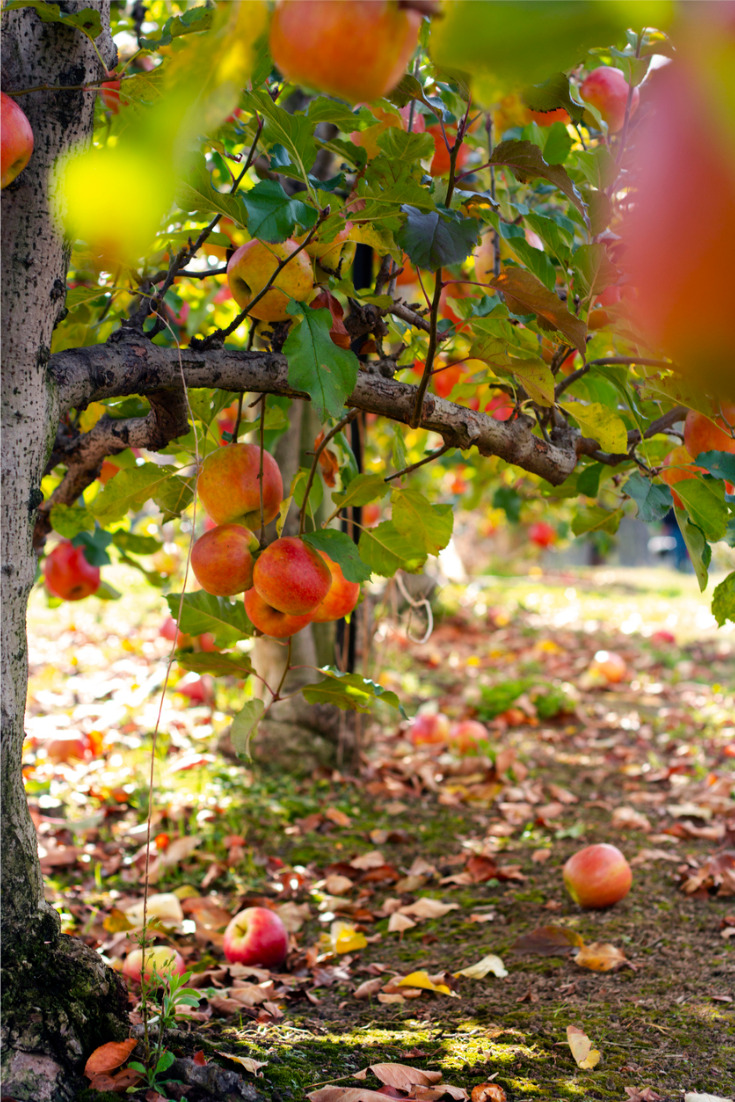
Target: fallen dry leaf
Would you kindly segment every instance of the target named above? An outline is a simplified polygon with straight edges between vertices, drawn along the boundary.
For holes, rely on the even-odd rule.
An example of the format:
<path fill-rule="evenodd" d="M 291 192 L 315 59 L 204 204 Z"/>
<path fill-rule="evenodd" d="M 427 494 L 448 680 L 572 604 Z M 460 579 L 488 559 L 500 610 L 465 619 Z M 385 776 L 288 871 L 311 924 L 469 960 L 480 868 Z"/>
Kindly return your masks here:
<path fill-rule="evenodd" d="M 583 1069 L 593 1069 L 599 1062 L 602 1054 L 597 1050 L 592 1048 L 591 1041 L 581 1028 L 570 1024 L 567 1028 L 567 1040 L 574 1059 L 578 1066 Z"/>
<path fill-rule="evenodd" d="M 386 1094 L 372 1090 L 366 1087 L 349 1087 L 327 1086 L 307 1094 L 307 1098 L 312 1102 L 385 1102 Z"/>
<path fill-rule="evenodd" d="M 628 1102 L 660 1102 L 661 1096 L 649 1087 L 642 1090 L 635 1088 L 625 1087 L 626 1094 L 628 1095 Z"/>
<path fill-rule="evenodd" d="M 470 1098 L 471 1102 L 506 1102 L 506 1095 L 502 1087 L 497 1084 L 489 1082 L 473 1087 Z"/>
<path fill-rule="evenodd" d="M 258 1077 L 262 1077 L 262 1073 L 259 1072 L 259 1068 L 267 1066 L 267 1061 L 259 1061 L 252 1058 L 237 1056 L 225 1051 L 220 1050 L 216 1050 L 216 1054 L 239 1065 L 248 1072 Z"/>
<path fill-rule="evenodd" d="M 609 943 L 594 942 L 587 945 L 583 945 L 573 959 L 581 967 L 600 972 L 608 972 L 617 971 L 625 967 L 633 968 L 632 964 L 628 961 L 623 952 L 615 946 Z"/>
<path fill-rule="evenodd" d="M 574 948 L 581 948 L 584 944 L 582 937 L 573 930 L 563 927 L 550 925 L 540 927 L 517 938 L 512 947 L 512 952 L 527 953 L 545 956 L 563 955 L 569 952 Z"/>
<path fill-rule="evenodd" d="M 431 1085 L 441 1081 L 442 1073 L 438 1071 L 426 1071 L 395 1063 L 379 1063 L 367 1067 L 354 1074 L 354 1078 L 365 1079 L 369 1070 L 384 1084 L 407 1092 L 414 1084 L 425 1085 Z"/>
<path fill-rule="evenodd" d="M 138 1043 L 134 1037 L 120 1042 L 109 1042 L 95 1049 L 89 1057 L 85 1065 L 84 1074 L 90 1079 L 101 1073 L 108 1073 L 125 1063 Z"/>
<path fill-rule="evenodd" d="M 354 993 L 354 997 L 358 999 L 367 999 L 378 994 L 383 985 L 383 980 L 379 977 L 375 977 L 360 984 Z"/>
<path fill-rule="evenodd" d="M 401 932 L 416 926 L 416 922 L 403 913 L 395 912 L 390 916 L 388 924 L 388 932 Z"/>
<path fill-rule="evenodd" d="M 444 903 L 439 900 L 427 897 L 423 897 L 412 904 L 400 907 L 400 913 L 421 919 L 437 918 L 441 917 L 452 910 L 459 909 L 458 903 Z"/>
<path fill-rule="evenodd" d="M 503 962 L 500 957 L 494 954 L 489 954 L 474 964 L 469 966 L 457 972 L 453 973 L 455 977 L 462 976 L 474 979 L 482 979 L 490 973 L 500 978 L 507 976 L 508 972 Z"/>

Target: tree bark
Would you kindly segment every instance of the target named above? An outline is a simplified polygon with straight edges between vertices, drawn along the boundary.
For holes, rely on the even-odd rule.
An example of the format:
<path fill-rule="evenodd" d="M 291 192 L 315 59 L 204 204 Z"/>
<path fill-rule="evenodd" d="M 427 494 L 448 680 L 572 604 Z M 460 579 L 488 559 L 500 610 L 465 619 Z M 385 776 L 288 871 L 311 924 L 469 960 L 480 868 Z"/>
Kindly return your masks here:
<path fill-rule="evenodd" d="M 24 796 L 21 763 L 27 683 L 26 607 L 36 568 L 32 539 L 36 510 L 41 500 L 40 483 L 59 420 L 56 389 L 48 384 L 47 369 L 52 332 L 64 303 L 67 250 L 49 212 L 50 170 L 62 150 L 92 135 L 94 92 L 32 92 L 21 101 L 34 132 L 34 150 L 28 167 L 2 194 L 2 328 L 4 340 L 2 384 L 2 562 L 1 585 L 3 624 L 0 794 L 2 798 L 3 1085 L 4 1093 L 20 1101 L 71 1097 L 62 1065 L 72 1065 L 101 1040 L 110 1040 L 125 1005 L 116 979 L 86 945 L 60 935 L 57 913 L 45 902 L 35 833 Z M 31 8 L 3 13 L 2 67 L 4 88 L 9 92 L 41 84 L 77 85 L 100 76 L 100 63 L 86 38 L 75 29 L 42 22 Z M 112 63 L 115 49 L 108 32 L 97 41 Z M 108 3 L 97 5 L 104 15 L 110 13 Z"/>

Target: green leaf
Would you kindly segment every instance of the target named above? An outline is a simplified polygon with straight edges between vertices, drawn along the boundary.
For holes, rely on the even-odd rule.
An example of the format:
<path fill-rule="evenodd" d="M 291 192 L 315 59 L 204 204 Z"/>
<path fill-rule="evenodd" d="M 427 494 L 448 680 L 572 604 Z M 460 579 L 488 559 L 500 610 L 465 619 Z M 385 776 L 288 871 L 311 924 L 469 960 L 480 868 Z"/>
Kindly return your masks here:
<path fill-rule="evenodd" d="M 211 25 L 213 17 L 213 9 L 205 5 L 190 6 L 182 15 L 173 16 L 168 19 L 156 37 L 142 38 L 140 44 L 142 48 L 155 51 L 164 45 L 169 45 L 174 38 L 208 29 Z"/>
<path fill-rule="evenodd" d="M 318 151 L 312 120 L 303 115 L 291 114 L 283 108 L 274 103 L 270 95 L 264 91 L 252 91 L 243 93 L 242 102 L 246 108 L 260 116 L 264 121 L 262 140 L 265 147 L 280 146 L 286 151 L 297 176 L 309 187 L 308 171 L 314 162 Z"/>
<path fill-rule="evenodd" d="M 685 510 L 681 509 L 675 505 L 674 510 L 675 516 L 688 551 L 698 582 L 701 592 L 706 589 L 708 582 L 708 570 L 711 560 L 711 548 L 701 530 L 690 519 Z M 684 483 L 677 483 L 677 493 L 679 493 L 679 487 Z"/>
<path fill-rule="evenodd" d="M 586 296 L 599 294 L 607 287 L 615 283 L 619 276 L 619 271 L 610 259 L 606 248 L 603 244 L 580 245 L 573 253 L 572 263 L 576 272 L 575 283 L 575 289 Z"/>
<path fill-rule="evenodd" d="M 187 670 L 201 674 L 211 674 L 218 677 L 225 676 L 232 676 L 242 681 L 252 674 L 252 666 L 248 657 L 240 652 L 235 652 L 230 654 L 206 653 L 183 653 L 177 656 L 177 663 Z"/>
<path fill-rule="evenodd" d="M 501 292 L 510 311 L 522 315 L 535 313 L 540 321 L 561 332 L 575 348 L 584 354 L 587 327 L 580 319 L 573 316 L 555 293 L 551 291 L 532 273 L 520 268 L 506 266 L 499 276 L 490 281 L 489 285 Z"/>
<path fill-rule="evenodd" d="M 176 518 L 191 504 L 194 494 L 194 480 L 174 475 L 170 475 L 166 480 L 159 485 L 151 496 L 155 503 L 161 510 L 164 521 Z M 121 476 L 117 475 L 116 479 Z"/>
<path fill-rule="evenodd" d="M 621 507 L 612 512 L 596 505 L 587 507 L 581 507 L 573 519 L 571 526 L 573 533 L 578 536 L 592 531 L 603 531 L 611 534 L 615 533 L 624 514 Z"/>
<path fill-rule="evenodd" d="M 307 205 L 297 197 L 287 195 L 280 183 L 274 180 L 263 180 L 244 195 L 243 201 L 248 217 L 248 231 L 252 237 L 274 243 L 281 242 L 292 235 L 297 224 L 305 229 L 309 229 L 316 223 L 317 213 L 313 206 Z"/>
<path fill-rule="evenodd" d="M 304 534 L 304 541 L 318 550 L 323 552 L 340 565 L 346 581 L 361 583 L 368 580 L 371 575 L 371 571 L 361 559 L 355 544 L 348 534 L 337 529 L 328 528 Z"/>
<path fill-rule="evenodd" d="M 428 554 L 435 555 L 446 546 L 451 538 L 453 527 L 453 511 L 451 505 L 432 505 L 422 494 L 412 490 L 395 490 L 391 496 L 392 512 L 392 522 L 401 534 L 409 538 L 415 547 L 419 547 Z"/>
<path fill-rule="evenodd" d="M 728 620 L 735 622 L 735 571 L 729 574 L 722 582 L 715 587 L 712 600 L 712 612 L 720 628 Z"/>
<path fill-rule="evenodd" d="M 445 266 L 459 263 L 471 254 L 477 243 L 479 224 L 476 219 L 463 217 L 454 211 L 440 210 L 424 212 L 413 206 L 403 206 L 407 221 L 395 236 L 397 242 L 415 265 L 423 269 L 435 271 Z"/>
<path fill-rule="evenodd" d="M 635 471 L 625 483 L 624 490 L 638 505 L 638 518 L 647 523 L 654 523 L 662 520 L 669 511 L 672 505 L 672 500 L 670 492 L 667 486 L 655 485 L 647 478 Z"/>
<path fill-rule="evenodd" d="M 707 540 L 715 542 L 723 537 L 727 529 L 728 509 L 724 497 L 724 486 L 722 482 L 696 479 L 686 479 L 676 484 L 676 493 L 681 499 L 692 522 L 700 529 Z"/>
<path fill-rule="evenodd" d="M 417 164 L 423 159 L 433 156 L 435 147 L 432 135 L 425 133 L 408 133 L 396 127 L 390 127 L 377 137 L 377 144 L 384 154 L 390 158 L 410 164 Z"/>
<path fill-rule="evenodd" d="M 709 451 L 694 457 L 697 465 L 702 467 L 717 479 L 721 479 L 735 483 L 735 454 L 716 451 Z"/>
<path fill-rule="evenodd" d="M 94 531 L 95 523 L 94 518 L 86 507 L 74 506 L 69 506 L 62 504 L 55 504 L 50 511 L 49 518 L 53 530 L 69 540 L 82 531 Z"/>
<path fill-rule="evenodd" d="M 531 179 L 540 178 L 546 179 L 564 193 L 586 219 L 586 207 L 581 194 L 565 170 L 559 165 L 552 165 L 547 163 L 538 147 L 532 142 L 512 139 L 501 142 L 496 146 L 490 159 L 490 165 L 502 165 L 511 169 L 519 182 L 524 183 Z"/>
<path fill-rule="evenodd" d="M 184 179 L 179 180 L 176 191 L 175 201 L 182 211 L 193 212 L 218 213 L 229 218 L 243 228 L 247 223 L 247 213 L 240 196 L 219 193 L 212 185 L 210 176 L 204 158 L 199 155 Z"/>
<path fill-rule="evenodd" d="M 160 549 L 162 545 L 160 541 L 154 537 L 137 534 L 120 528 L 112 534 L 112 543 L 125 554 L 142 555 L 148 555 L 153 554 Z"/>
<path fill-rule="evenodd" d="M 95 38 L 101 33 L 102 27 L 100 13 L 96 8 L 85 8 L 69 13 L 62 13 L 58 4 L 48 3 L 43 0 L 11 0 L 4 5 L 4 10 L 10 10 L 28 7 L 33 8 L 42 22 L 47 23 L 61 23 L 68 26 L 74 26 L 91 38 Z"/>
<path fill-rule="evenodd" d="M 563 107 L 574 121 L 581 121 L 585 107 L 574 100 L 571 93 L 569 78 L 565 73 L 559 72 L 539 84 L 531 85 L 524 90 L 522 97 L 526 105 L 533 111 L 542 112 L 552 111 Z"/>
<path fill-rule="evenodd" d="M 89 563 L 96 566 L 103 566 L 110 563 L 110 558 L 107 549 L 112 541 L 112 534 L 97 526 L 93 532 L 81 531 L 74 536 L 71 541 L 74 546 L 83 548 L 84 556 Z"/>
<path fill-rule="evenodd" d="M 90 512 L 103 525 L 120 519 L 128 513 L 136 511 L 172 478 L 171 468 L 151 463 L 146 463 L 134 468 L 119 471 L 115 477 L 111 479 L 90 505 Z"/>
<path fill-rule="evenodd" d="M 243 601 L 234 602 L 200 591 L 184 595 L 181 619 L 178 625 L 181 632 L 193 635 L 212 633 L 218 646 L 225 647 L 231 646 L 239 640 L 252 635 L 252 626 L 245 612 Z M 179 611 L 180 594 L 168 594 L 166 598 L 172 616 L 177 620 Z"/>
<path fill-rule="evenodd" d="M 493 686 L 481 686 L 480 690 L 481 698 L 477 713 L 479 718 L 484 721 L 488 721 L 503 713 L 514 704 L 517 699 L 533 685 L 533 679 L 529 678 L 508 680 Z"/>
<path fill-rule="evenodd" d="M 366 505 L 385 496 L 389 491 L 390 487 L 380 475 L 374 474 L 359 474 L 352 479 L 344 491 L 333 495 L 333 504 L 341 509 Z"/>
<path fill-rule="evenodd" d="M 239 757 L 250 758 L 250 742 L 260 720 L 264 714 L 265 706 L 263 701 L 259 699 L 254 699 L 247 702 L 233 718 L 230 734 L 232 745 Z"/>
<path fill-rule="evenodd" d="M 282 351 L 288 358 L 288 381 L 292 386 L 309 394 L 319 418 L 323 420 L 325 414 L 337 418 L 343 414 L 345 401 L 355 388 L 360 363 L 353 352 L 339 347 L 333 343 L 329 335 L 332 322 L 330 311 L 326 309 L 313 309 L 291 302 L 288 309 L 292 316 L 301 313 L 301 319 L 292 326 Z"/>
<path fill-rule="evenodd" d="M 331 667 L 325 667 L 320 671 L 326 675 L 324 680 L 304 687 L 302 691 L 305 699 L 308 703 L 332 703 L 344 710 L 351 710 L 363 713 L 368 712 L 377 700 L 397 709 L 405 719 L 405 712 L 396 694 L 384 688 L 373 681 L 352 673 L 344 673 Z"/>
<path fill-rule="evenodd" d="M 401 533 L 391 521 L 385 521 L 376 527 L 362 531 L 358 545 L 360 557 L 374 573 L 388 577 L 392 577 L 399 568 L 414 573 L 422 567 L 427 555 L 417 548 L 415 540 Z"/>
<path fill-rule="evenodd" d="M 599 403 L 568 402 L 560 406 L 576 420 L 584 436 L 596 440 L 604 451 L 616 454 L 626 453 L 628 448 L 626 427 L 620 416 L 608 407 Z"/>

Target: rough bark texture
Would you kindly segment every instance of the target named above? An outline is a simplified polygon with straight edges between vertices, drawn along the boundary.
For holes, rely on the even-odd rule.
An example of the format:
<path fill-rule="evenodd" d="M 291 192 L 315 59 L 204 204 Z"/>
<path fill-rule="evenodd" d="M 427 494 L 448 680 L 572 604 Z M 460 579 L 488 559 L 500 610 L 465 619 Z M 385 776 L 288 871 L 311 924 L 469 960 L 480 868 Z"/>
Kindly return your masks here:
<path fill-rule="evenodd" d="M 550 443 L 532 434 L 532 419 L 521 415 L 516 421 L 500 422 L 488 416 L 427 393 L 424 401 L 421 426 L 442 436 L 445 442 L 463 450 L 475 446 L 481 454 L 495 455 L 531 473 L 538 474 L 554 485 L 561 485 L 574 470 L 577 460 L 574 443 L 580 434 L 565 424 L 552 431 Z M 144 394 L 180 384 L 180 353 L 131 337 L 107 345 L 63 351 L 52 357 L 49 370 L 58 384 L 62 410 L 121 395 Z M 221 349 L 204 352 L 189 348 L 181 350 L 181 361 L 188 386 L 303 396 L 288 383 L 288 364 L 280 354 Z M 361 371 L 348 405 L 409 424 L 415 404 L 417 388 L 372 371 Z"/>
<path fill-rule="evenodd" d="M 59 1065 L 72 1064 L 100 1040 L 109 1039 L 122 1003 L 116 997 L 118 983 L 97 956 L 80 943 L 60 936 L 57 914 L 45 903 L 35 835 L 22 788 L 21 759 L 27 680 L 26 607 L 35 572 L 32 534 L 43 472 L 59 419 L 54 387 L 48 386 L 47 365 L 52 331 L 63 304 L 67 259 L 64 244 L 49 215 L 48 181 L 50 169 L 62 149 L 89 136 L 92 124 L 93 92 L 34 93 L 23 97 L 22 106 L 33 128 L 35 144 L 30 164 L 2 194 L 3 287 L 2 291 L 3 372 L 2 377 L 2 761 L 0 778 L 3 816 L 2 849 L 3 1041 L 4 1093 L 20 1101 L 70 1097 Z M 3 13 L 2 69 L 4 89 L 10 92 L 42 83 L 76 85 L 100 75 L 100 65 L 86 38 L 75 29 L 42 23 L 32 8 Z M 108 34 L 100 36 L 99 45 L 112 62 L 115 50 Z"/>

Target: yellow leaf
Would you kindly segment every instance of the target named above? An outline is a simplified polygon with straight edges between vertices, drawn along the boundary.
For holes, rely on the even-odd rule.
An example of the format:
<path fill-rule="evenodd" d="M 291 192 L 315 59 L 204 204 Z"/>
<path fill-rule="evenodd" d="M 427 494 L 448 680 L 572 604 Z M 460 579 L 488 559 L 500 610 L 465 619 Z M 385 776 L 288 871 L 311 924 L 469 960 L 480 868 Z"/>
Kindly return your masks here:
<path fill-rule="evenodd" d="M 475 979 L 481 979 L 491 973 L 500 978 L 507 976 L 508 972 L 501 958 L 494 954 L 489 954 L 474 964 L 454 973 L 455 977 L 462 976 Z"/>
<path fill-rule="evenodd" d="M 433 982 L 426 971 L 415 971 L 395 982 L 395 986 L 402 987 L 400 986 L 419 988 L 444 994 L 451 995 L 453 991 L 445 984 L 438 984 Z"/>
<path fill-rule="evenodd" d="M 597 440 L 603 450 L 618 454 L 628 452 L 627 432 L 624 422 L 613 410 L 600 403 L 591 403 L 569 402 L 560 405 L 576 420 L 584 436 Z"/>
<path fill-rule="evenodd" d="M 567 1040 L 574 1059 L 578 1066 L 583 1069 L 592 1069 L 598 1064 L 601 1058 L 601 1053 L 593 1048 L 590 1040 L 583 1030 L 577 1026 L 569 1025 L 567 1029 Z"/>
<path fill-rule="evenodd" d="M 333 923 L 330 929 L 330 937 L 333 951 L 337 953 L 342 954 L 365 948 L 368 944 L 364 934 L 356 930 L 355 926 L 345 922 L 338 921 Z"/>
<path fill-rule="evenodd" d="M 106 412 L 106 408 L 104 404 L 99 402 L 93 402 L 79 415 L 79 426 L 83 432 L 89 432 L 94 426 Z"/>

